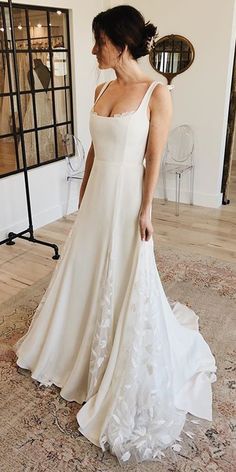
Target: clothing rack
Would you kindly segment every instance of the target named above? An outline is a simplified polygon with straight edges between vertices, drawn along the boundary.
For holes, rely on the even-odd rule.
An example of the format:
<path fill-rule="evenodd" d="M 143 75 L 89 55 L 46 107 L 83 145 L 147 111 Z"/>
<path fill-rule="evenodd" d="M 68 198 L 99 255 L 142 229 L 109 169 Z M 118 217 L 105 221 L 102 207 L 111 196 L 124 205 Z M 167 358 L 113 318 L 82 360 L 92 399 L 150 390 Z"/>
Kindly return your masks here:
<path fill-rule="evenodd" d="M 12 38 L 13 52 L 14 71 L 16 88 L 16 96 L 18 109 L 19 127 L 21 138 L 23 167 L 24 177 L 26 196 L 28 217 L 29 227 L 26 229 L 18 233 L 10 232 L 7 239 L 0 241 L 0 245 L 6 243 L 6 245 L 14 245 L 15 243 L 14 239 L 19 238 L 35 243 L 51 247 L 53 248 L 55 253 L 52 257 L 54 259 L 59 259 L 60 256 L 58 250 L 58 246 L 55 244 L 36 239 L 34 236 L 34 231 L 32 218 L 31 205 L 29 185 L 28 178 L 28 170 L 27 166 L 25 145 L 23 127 L 23 120 L 21 104 L 20 85 L 17 64 L 16 47 L 16 43 L 14 30 L 13 23 L 12 0 L 8 0 L 8 4 L 10 21 Z M 25 233 L 29 233 L 29 236 L 25 236 Z"/>
<path fill-rule="evenodd" d="M 40 41 L 42 42 L 44 39 L 45 41 L 49 39 L 48 36 L 46 36 L 42 37 L 30 38 L 30 41 L 31 43 L 34 42 L 38 43 Z M 64 36 L 62 35 L 51 35 L 51 40 L 59 39 L 60 37 L 61 41 L 61 42 L 64 46 Z M 16 47 L 18 42 L 27 43 L 28 43 L 28 39 L 24 38 L 17 38 L 19 39 L 15 39 Z M 9 40 L 8 39 L 8 43 L 10 43 L 13 41 Z M 63 45 L 62 47 L 64 47 Z"/>

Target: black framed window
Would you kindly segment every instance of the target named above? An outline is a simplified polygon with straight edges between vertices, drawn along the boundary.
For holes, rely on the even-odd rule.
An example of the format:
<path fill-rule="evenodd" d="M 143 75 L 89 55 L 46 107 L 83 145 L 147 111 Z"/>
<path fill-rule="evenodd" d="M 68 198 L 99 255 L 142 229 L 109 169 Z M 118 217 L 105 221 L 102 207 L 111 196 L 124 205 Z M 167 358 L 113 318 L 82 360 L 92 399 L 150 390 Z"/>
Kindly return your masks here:
<path fill-rule="evenodd" d="M 65 139 L 67 134 L 74 134 L 70 46 L 69 35 L 69 10 L 48 7 L 14 4 L 13 9 L 13 25 L 16 44 L 17 68 L 19 79 L 20 92 L 27 165 L 28 169 L 47 164 L 64 158 L 66 154 Z M 0 2 L 0 177 L 23 171 L 22 151 L 16 92 L 12 37 L 9 10 L 6 2 Z"/>

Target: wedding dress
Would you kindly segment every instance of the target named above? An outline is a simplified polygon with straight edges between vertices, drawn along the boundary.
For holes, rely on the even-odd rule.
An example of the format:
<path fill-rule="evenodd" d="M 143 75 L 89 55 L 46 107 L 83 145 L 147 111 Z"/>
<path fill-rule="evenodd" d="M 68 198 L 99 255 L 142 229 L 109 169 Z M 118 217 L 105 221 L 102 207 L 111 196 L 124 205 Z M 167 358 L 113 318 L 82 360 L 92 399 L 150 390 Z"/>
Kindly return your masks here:
<path fill-rule="evenodd" d="M 148 88 L 139 106 L 135 111 L 107 117 L 99 115 L 92 109 L 90 116 L 90 129 L 95 151 L 95 158 L 80 208 L 48 287 L 35 313 L 28 331 L 14 346 L 18 358 L 17 363 L 20 367 L 31 370 L 31 376 L 45 386 L 55 384 L 61 388 L 60 395 L 68 401 L 85 402 L 76 415 L 80 432 L 97 446 L 114 454 L 122 464 L 147 460 L 164 460 L 167 451 L 180 452 L 185 423 L 189 422 L 185 434 L 192 437 L 191 428 L 199 422 L 191 416 L 212 422 L 212 383 L 217 380 L 215 359 L 198 328 L 198 315 L 184 304 L 168 299 L 163 289 L 154 258 L 153 237 L 147 241 L 141 241 L 138 218 L 141 203 L 144 168 L 143 162 L 149 126 L 149 121 L 146 112 L 149 100 L 157 82 L 153 81 Z M 107 82 L 99 94 L 98 99 L 106 88 Z"/>
<path fill-rule="evenodd" d="M 45 126 L 49 126 L 48 128 L 40 130 L 38 130 L 38 139 L 40 158 L 40 162 L 49 161 L 55 159 L 55 144 L 54 127 L 49 127 L 54 124 L 52 100 L 52 95 L 51 91 L 44 90 L 41 82 L 35 70 L 33 69 L 34 86 L 36 90 L 43 90 L 40 92 L 35 94 L 36 105 L 37 125 L 38 128 Z M 37 159 L 35 135 L 34 131 L 32 132 L 24 133 L 24 138 L 27 162 L 27 166 L 36 165 L 37 163 Z M 34 129 L 34 123 L 32 99 L 28 101 L 28 105 L 23 118 L 23 130 Z M 64 155 L 65 151 L 63 143 L 63 136 L 60 126 L 57 129 L 57 139 L 58 153 L 59 157 Z M 20 143 L 18 148 L 19 154 L 20 169 L 23 166 L 23 161 L 21 144 Z M 48 86 L 51 87 L 51 81 Z"/>

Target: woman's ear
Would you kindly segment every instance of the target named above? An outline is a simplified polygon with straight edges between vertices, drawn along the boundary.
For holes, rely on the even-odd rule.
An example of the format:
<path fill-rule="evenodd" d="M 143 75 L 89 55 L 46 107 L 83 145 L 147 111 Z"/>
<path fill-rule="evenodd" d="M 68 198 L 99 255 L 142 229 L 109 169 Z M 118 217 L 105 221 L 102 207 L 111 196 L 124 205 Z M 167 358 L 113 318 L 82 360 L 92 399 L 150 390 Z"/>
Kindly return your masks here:
<path fill-rule="evenodd" d="M 126 43 L 125 48 L 123 52 L 125 54 L 129 57 L 132 58 L 132 55 L 129 49 L 127 44 Z"/>
<path fill-rule="evenodd" d="M 126 52 L 127 50 L 128 52 L 128 47 L 126 44 L 125 47 L 123 51 L 121 50 L 120 49 L 119 56 L 120 56 Z"/>

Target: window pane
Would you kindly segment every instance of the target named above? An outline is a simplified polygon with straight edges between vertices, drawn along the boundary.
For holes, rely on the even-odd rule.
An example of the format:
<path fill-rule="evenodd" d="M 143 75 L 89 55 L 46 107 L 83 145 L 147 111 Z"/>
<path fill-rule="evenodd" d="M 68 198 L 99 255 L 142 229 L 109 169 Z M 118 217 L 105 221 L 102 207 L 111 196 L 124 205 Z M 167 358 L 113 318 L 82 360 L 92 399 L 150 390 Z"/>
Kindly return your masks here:
<path fill-rule="evenodd" d="M 10 87 L 8 69 L 7 59 L 7 55 L 4 52 L 0 53 L 0 93 L 9 93 L 10 91 Z M 12 90 L 14 93 L 15 89 L 15 76 L 14 71 L 13 54 L 9 52 L 9 60 L 11 79 L 11 84 Z"/>
<path fill-rule="evenodd" d="M 10 49 L 12 49 L 12 39 L 11 28 L 10 21 L 9 10 L 8 8 L 4 8 L 5 17 L 6 25 L 6 29 L 7 43 L 7 47 Z"/>
<path fill-rule="evenodd" d="M 8 71 L 7 68 L 6 60 L 6 57 L 4 53 L 0 53 L 0 93 L 9 92 Z M 0 111 L 1 109 L 1 96 L 0 98 Z"/>
<path fill-rule="evenodd" d="M 48 48 L 49 45 L 48 36 L 47 14 L 46 11 L 40 10 L 30 10 L 29 8 L 29 17 L 30 29 L 31 47 L 36 49 L 39 48 Z"/>
<path fill-rule="evenodd" d="M 19 49 L 27 49 L 29 45 L 28 44 L 27 33 L 26 20 L 25 9 L 15 8 L 13 8 L 13 16 L 14 32 L 16 40 L 16 48 Z"/>
<path fill-rule="evenodd" d="M 8 72 L 7 57 L 5 53 L 0 53 L 0 93 L 9 93 L 10 91 L 9 76 Z M 15 78 L 14 71 L 13 58 L 12 53 L 9 53 L 9 61 L 11 74 L 12 88 L 13 93 L 15 90 Z"/>
<path fill-rule="evenodd" d="M 13 136 L 8 138 L 6 138 L 0 139 L 0 175 L 3 175 L 13 171 L 17 170 L 16 157 L 15 144 Z"/>
<path fill-rule="evenodd" d="M 23 126 L 24 130 L 31 129 L 35 127 L 33 111 L 33 106 L 32 95 L 30 94 L 22 94 L 21 97 L 21 103 L 23 122 Z"/>
<path fill-rule="evenodd" d="M 51 31 L 52 47 L 63 47 L 67 48 L 68 47 L 67 36 L 66 14 L 59 10 L 56 12 L 50 12 L 50 27 Z"/>
<path fill-rule="evenodd" d="M 0 50 L 4 49 L 6 48 L 4 34 L 4 28 L 2 15 L 2 11 L 0 8 Z"/>
<path fill-rule="evenodd" d="M 35 94 L 36 105 L 37 117 L 37 126 L 40 127 L 50 125 L 54 123 L 53 119 L 52 100 L 52 96 L 51 92 L 44 92 L 44 91 Z"/>
<path fill-rule="evenodd" d="M 6 56 L 4 53 L 0 53 L 0 93 L 5 93 L 9 92 L 9 87 L 8 72 L 6 60 Z M 1 101 L 1 97 L 0 99 Z"/>
<path fill-rule="evenodd" d="M 70 99 L 70 91 L 66 89 L 63 89 L 59 90 L 55 90 L 55 99 L 56 117 L 57 123 L 60 123 L 71 120 Z"/>
<path fill-rule="evenodd" d="M 0 101 L 1 105 L 0 112 L 0 135 L 3 135 L 13 133 L 13 126 L 12 113 L 10 96 L 4 96 Z"/>
<path fill-rule="evenodd" d="M 52 54 L 53 66 L 54 87 L 61 87 L 68 86 L 70 83 L 69 71 L 68 60 L 68 53 L 63 51 L 59 51 L 57 52 L 53 52 Z M 50 68 L 50 61 L 48 64 L 49 70 Z"/>
<path fill-rule="evenodd" d="M 33 61 L 33 65 L 34 69 L 33 72 L 35 88 L 37 90 L 47 90 L 50 86 L 51 88 L 51 76 L 50 69 L 48 66 L 48 53 L 46 52 L 39 52 L 37 53 L 33 53 L 32 55 Z"/>
<path fill-rule="evenodd" d="M 68 133 L 64 135 L 63 139 L 64 145 L 65 143 L 66 156 L 74 156 L 75 154 L 75 145 L 73 137 L 74 136 L 70 133 Z M 69 125 L 68 127 L 69 131 L 71 129 L 71 125 Z"/>
<path fill-rule="evenodd" d="M 30 132 L 28 133 L 24 133 L 24 137 L 25 149 L 26 153 L 27 167 L 38 164 L 37 163 L 36 143 L 35 140 L 35 132 Z M 23 166 L 23 160 L 21 147 L 19 142 L 18 149 L 19 154 L 20 168 L 24 167 Z"/>
<path fill-rule="evenodd" d="M 67 155 L 66 139 L 67 135 L 66 137 L 67 134 L 71 134 L 71 125 L 69 124 L 67 125 L 59 126 L 55 129 L 57 129 L 57 139 L 58 153 L 58 157 L 63 157 Z"/>
<path fill-rule="evenodd" d="M 19 77 L 20 91 L 26 91 L 31 89 L 30 76 L 29 53 L 18 52 L 17 55 L 17 64 Z"/>
<path fill-rule="evenodd" d="M 40 162 L 49 161 L 55 159 L 55 155 L 54 134 L 54 128 L 49 128 L 45 130 L 39 130 L 38 133 L 39 144 L 40 156 Z"/>

